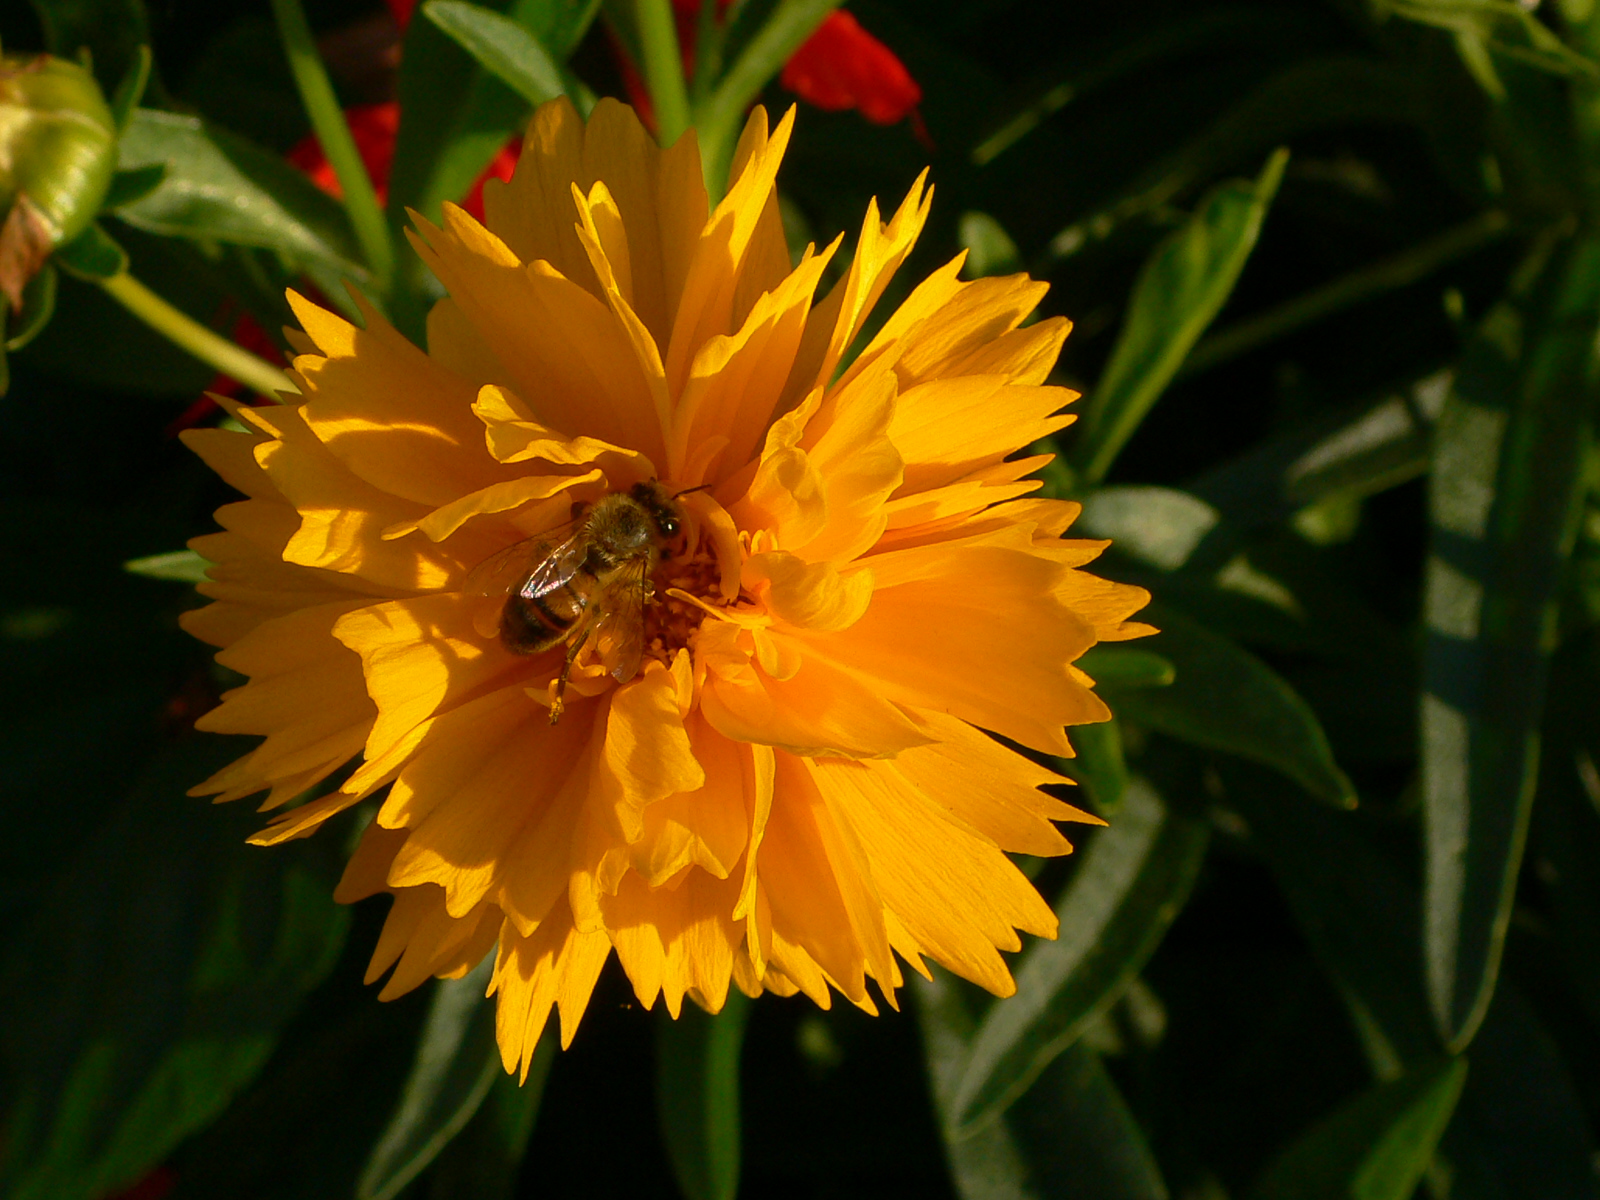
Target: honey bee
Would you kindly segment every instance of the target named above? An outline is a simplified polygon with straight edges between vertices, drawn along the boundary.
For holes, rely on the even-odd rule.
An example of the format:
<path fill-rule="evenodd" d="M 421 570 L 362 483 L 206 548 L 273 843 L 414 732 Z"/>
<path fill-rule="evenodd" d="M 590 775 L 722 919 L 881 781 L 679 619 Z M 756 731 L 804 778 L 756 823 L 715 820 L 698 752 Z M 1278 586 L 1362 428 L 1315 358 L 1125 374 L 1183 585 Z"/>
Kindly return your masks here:
<path fill-rule="evenodd" d="M 563 694 L 576 656 L 592 639 L 612 665 L 611 674 L 621 684 L 636 675 L 643 653 L 644 605 L 652 600 L 655 591 L 651 577 L 662 560 L 670 557 L 683 523 L 674 497 L 653 479 L 605 496 L 591 506 L 576 508 L 572 523 L 508 547 L 475 568 L 462 586 L 470 594 L 505 598 L 499 621 L 499 639 L 512 652 L 531 656 L 565 642 L 568 650 L 552 698 L 550 721 L 554 725 L 563 713 Z"/>

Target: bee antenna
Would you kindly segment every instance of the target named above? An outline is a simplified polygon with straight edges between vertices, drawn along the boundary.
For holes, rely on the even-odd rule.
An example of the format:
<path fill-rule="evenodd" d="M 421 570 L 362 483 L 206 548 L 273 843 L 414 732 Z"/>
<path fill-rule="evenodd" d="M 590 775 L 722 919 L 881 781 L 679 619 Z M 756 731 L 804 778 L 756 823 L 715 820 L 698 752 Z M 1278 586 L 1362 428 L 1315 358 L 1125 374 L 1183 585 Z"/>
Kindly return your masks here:
<path fill-rule="evenodd" d="M 708 483 L 689 488 L 674 494 L 672 498 L 675 500 L 684 496 L 697 492 L 710 490 L 714 485 Z"/>

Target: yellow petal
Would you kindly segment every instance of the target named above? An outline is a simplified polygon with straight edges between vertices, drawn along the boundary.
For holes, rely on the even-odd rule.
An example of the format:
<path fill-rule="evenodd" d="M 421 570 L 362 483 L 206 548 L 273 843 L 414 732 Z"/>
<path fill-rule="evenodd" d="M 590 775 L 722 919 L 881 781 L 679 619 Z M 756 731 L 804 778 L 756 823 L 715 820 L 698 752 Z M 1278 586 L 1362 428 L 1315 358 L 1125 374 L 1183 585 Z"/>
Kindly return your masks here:
<path fill-rule="evenodd" d="M 509 474 L 482 453 L 482 429 L 470 411 L 480 381 L 456 376 L 404 338 L 375 310 L 363 304 L 366 329 L 357 329 L 291 292 L 290 301 L 302 323 L 319 336 L 323 355 L 301 355 L 294 364 L 304 383 L 300 411 L 310 429 L 355 476 L 390 494 L 432 507 L 505 479 Z"/>

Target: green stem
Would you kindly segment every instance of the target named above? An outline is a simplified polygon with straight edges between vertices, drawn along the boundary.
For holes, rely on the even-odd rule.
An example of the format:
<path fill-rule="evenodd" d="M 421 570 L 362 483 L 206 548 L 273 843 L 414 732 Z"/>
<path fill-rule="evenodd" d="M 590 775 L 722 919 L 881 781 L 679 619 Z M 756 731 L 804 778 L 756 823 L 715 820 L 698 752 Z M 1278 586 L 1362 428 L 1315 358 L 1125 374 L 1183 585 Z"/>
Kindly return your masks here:
<path fill-rule="evenodd" d="M 1512 226 L 1506 213 L 1493 208 L 1414 247 L 1350 273 L 1256 316 L 1235 324 L 1200 342 L 1190 353 L 1179 372 L 1181 377 L 1199 373 L 1370 297 L 1417 282 L 1444 266 L 1506 235 Z"/>
<path fill-rule="evenodd" d="M 715 198 L 726 192 L 728 170 L 746 112 L 768 82 L 778 74 L 788 60 L 842 0 L 781 0 L 761 30 L 753 37 L 707 100 L 697 107 L 694 122 L 699 132 L 706 183 Z"/>
<path fill-rule="evenodd" d="M 690 110 L 675 22 L 670 0 L 637 0 L 637 25 L 641 43 L 643 73 L 655 113 L 659 140 L 663 146 L 671 146 L 690 125 Z"/>
<path fill-rule="evenodd" d="M 718 14 L 719 0 L 701 0 L 697 24 L 694 58 L 694 69 L 691 81 L 691 108 L 697 110 L 703 104 L 721 73 L 726 28 Z"/>
<path fill-rule="evenodd" d="M 272 6 L 297 88 L 315 134 L 342 188 L 344 205 L 364 256 L 381 290 L 386 292 L 394 267 L 393 247 L 376 193 L 329 80 L 299 0 L 272 0 Z"/>
<path fill-rule="evenodd" d="M 201 361 L 265 397 L 276 399 L 276 393 L 297 391 L 287 375 L 261 358 L 227 340 L 170 304 L 127 272 L 97 281 L 107 293 L 137 318 Z"/>

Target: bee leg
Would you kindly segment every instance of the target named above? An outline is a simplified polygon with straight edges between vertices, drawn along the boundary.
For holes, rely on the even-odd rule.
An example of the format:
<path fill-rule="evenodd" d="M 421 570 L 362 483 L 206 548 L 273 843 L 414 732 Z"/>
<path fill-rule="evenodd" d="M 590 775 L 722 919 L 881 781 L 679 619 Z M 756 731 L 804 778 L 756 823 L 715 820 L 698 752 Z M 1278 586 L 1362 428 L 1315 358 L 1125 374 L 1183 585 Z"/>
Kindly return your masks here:
<path fill-rule="evenodd" d="M 580 635 L 569 644 L 562 669 L 556 680 L 552 699 L 549 723 L 554 726 L 559 720 L 564 711 L 564 694 L 575 659 L 588 639 L 592 626 L 585 628 Z"/>
<path fill-rule="evenodd" d="M 646 579 L 642 584 L 643 603 L 648 604 L 654 604 L 658 602 L 656 587 L 652 580 Z"/>

